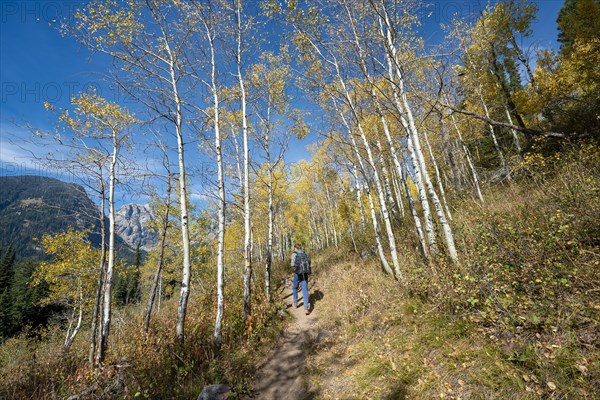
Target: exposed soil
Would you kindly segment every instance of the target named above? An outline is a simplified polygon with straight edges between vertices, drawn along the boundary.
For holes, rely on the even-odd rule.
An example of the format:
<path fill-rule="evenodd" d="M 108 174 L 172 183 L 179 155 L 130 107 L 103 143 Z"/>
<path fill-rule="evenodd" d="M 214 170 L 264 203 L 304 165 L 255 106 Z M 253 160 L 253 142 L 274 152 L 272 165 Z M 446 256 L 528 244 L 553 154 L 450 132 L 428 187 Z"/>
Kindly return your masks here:
<path fill-rule="evenodd" d="M 270 400 L 280 399 L 291 400 L 303 400 L 313 398 L 314 394 L 309 389 L 303 374 L 306 367 L 306 356 L 311 343 L 318 339 L 318 301 L 324 296 L 318 288 L 318 280 L 312 278 L 309 282 L 309 301 L 311 305 L 311 311 L 309 315 L 305 315 L 304 305 L 301 290 L 299 290 L 298 308 L 294 308 L 292 304 L 291 285 L 291 280 L 285 284 L 280 293 L 294 319 L 285 330 L 282 336 L 266 359 L 258 373 L 251 399 Z"/>

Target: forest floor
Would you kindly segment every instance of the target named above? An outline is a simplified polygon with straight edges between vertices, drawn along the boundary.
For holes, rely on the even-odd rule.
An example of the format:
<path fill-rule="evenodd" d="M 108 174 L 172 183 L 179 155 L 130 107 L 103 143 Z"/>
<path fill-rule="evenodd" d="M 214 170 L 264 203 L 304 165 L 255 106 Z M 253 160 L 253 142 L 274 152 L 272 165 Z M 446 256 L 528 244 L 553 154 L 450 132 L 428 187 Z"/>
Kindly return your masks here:
<path fill-rule="evenodd" d="M 292 307 L 291 280 L 287 279 L 285 284 L 280 290 L 279 295 L 287 306 L 293 319 L 285 329 L 282 335 L 259 368 L 251 397 L 245 399 L 259 399 L 263 400 L 277 399 L 304 400 L 313 398 L 316 394 L 311 391 L 306 380 L 306 360 L 311 344 L 319 340 L 321 335 L 318 322 L 318 314 L 319 306 L 318 301 L 322 299 L 323 295 L 318 286 L 318 279 L 311 279 L 309 286 L 311 309 L 310 315 L 305 315 L 304 306 L 304 300 L 300 290 L 299 295 L 298 308 Z"/>

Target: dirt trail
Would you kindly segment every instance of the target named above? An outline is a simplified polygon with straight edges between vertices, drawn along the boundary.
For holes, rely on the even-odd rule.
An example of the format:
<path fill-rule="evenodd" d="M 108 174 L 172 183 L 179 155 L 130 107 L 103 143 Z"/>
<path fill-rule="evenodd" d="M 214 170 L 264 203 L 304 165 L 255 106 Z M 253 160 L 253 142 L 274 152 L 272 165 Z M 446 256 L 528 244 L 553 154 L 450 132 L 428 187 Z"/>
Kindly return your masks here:
<path fill-rule="evenodd" d="M 260 368 L 254 386 L 252 399 L 269 400 L 304 400 L 312 397 L 304 380 L 303 374 L 308 343 L 317 339 L 318 332 L 318 302 L 324 296 L 318 288 L 318 281 L 312 278 L 309 283 L 309 301 L 311 305 L 311 311 L 310 315 L 305 315 L 304 306 L 301 290 L 299 290 L 298 308 L 292 307 L 291 281 L 286 283 L 280 294 L 294 318 L 267 358 L 265 362 Z"/>

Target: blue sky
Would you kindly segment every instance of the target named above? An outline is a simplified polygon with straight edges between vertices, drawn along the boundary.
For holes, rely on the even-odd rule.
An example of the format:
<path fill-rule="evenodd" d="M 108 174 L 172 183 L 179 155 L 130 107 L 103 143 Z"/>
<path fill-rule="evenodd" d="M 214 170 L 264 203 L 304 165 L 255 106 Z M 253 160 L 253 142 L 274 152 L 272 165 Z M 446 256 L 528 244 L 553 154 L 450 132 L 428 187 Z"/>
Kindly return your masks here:
<path fill-rule="evenodd" d="M 127 99 L 112 86 L 108 77 L 112 61 L 103 56 L 91 54 L 70 37 L 62 37 L 55 28 L 55 21 L 60 17 L 72 18 L 74 12 L 82 3 L 78 1 L 18 1 L 2 0 L 0 4 L 0 81 L 1 85 L 0 118 L 0 175 L 35 174 L 53 175 L 54 171 L 49 171 L 33 162 L 30 153 L 41 154 L 51 150 L 45 147 L 33 146 L 28 140 L 32 134 L 26 126 L 50 130 L 56 122 L 56 116 L 44 110 L 43 103 L 46 99 L 57 107 L 67 106 L 71 96 L 92 85 L 107 99 L 135 108 L 135 104 L 128 104 Z M 443 34 L 439 29 L 439 24 L 448 22 L 455 14 L 470 19 L 476 18 L 486 5 L 487 1 L 466 0 L 432 2 L 431 13 L 424 23 L 424 35 L 427 42 L 437 42 L 443 39 Z M 542 0 L 538 2 L 539 8 L 538 17 L 533 26 L 534 34 L 530 43 L 540 47 L 557 48 L 556 18 L 563 0 Z M 305 146 L 315 141 L 318 137 L 312 136 L 301 142 L 294 140 L 286 157 L 289 162 L 308 157 Z M 187 163 L 199 162 L 193 151 Z M 307 102 L 300 102 L 301 107 L 311 108 Z M 123 197 L 122 202 L 135 201 Z"/>

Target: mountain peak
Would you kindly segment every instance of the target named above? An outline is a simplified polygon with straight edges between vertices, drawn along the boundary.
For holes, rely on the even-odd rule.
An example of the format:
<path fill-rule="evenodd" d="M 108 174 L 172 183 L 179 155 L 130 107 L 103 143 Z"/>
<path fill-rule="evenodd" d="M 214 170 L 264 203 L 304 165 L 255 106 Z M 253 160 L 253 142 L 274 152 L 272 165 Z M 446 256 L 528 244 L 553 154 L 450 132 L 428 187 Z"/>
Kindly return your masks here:
<path fill-rule="evenodd" d="M 157 237 L 156 232 L 148 227 L 148 223 L 154 219 L 151 209 L 149 204 L 124 204 L 115 214 L 116 232 L 127 244 L 133 248 L 137 247 L 139 242 L 140 248 L 147 251 L 154 247 L 157 243 Z"/>

